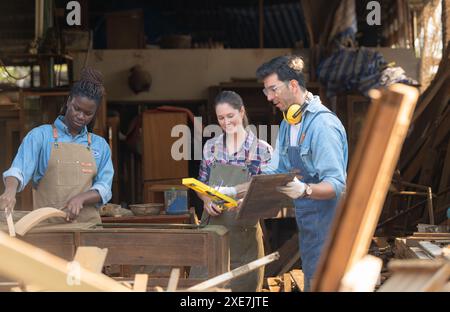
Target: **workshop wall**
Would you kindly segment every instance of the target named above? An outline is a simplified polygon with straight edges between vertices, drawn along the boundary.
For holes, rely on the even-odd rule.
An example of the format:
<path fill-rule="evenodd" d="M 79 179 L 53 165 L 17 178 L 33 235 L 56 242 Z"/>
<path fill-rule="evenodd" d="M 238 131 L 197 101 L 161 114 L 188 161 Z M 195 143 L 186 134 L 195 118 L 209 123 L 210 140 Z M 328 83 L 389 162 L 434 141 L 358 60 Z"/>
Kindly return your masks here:
<path fill-rule="evenodd" d="M 187 101 L 207 99 L 207 87 L 223 82 L 229 81 L 233 78 L 246 79 L 255 79 L 256 68 L 264 62 L 276 56 L 293 53 L 291 49 L 178 49 L 170 50 L 149 49 L 145 50 L 92 50 L 86 58 L 86 53 L 76 53 L 74 57 L 74 72 L 76 80 L 85 63 L 99 70 L 104 74 L 107 93 L 109 101 Z M 417 79 L 418 61 L 412 50 L 402 49 L 378 48 L 389 62 L 395 61 L 397 65 L 403 67 L 410 77 Z M 149 91 L 136 94 L 128 87 L 128 78 L 130 69 L 136 65 L 140 65 L 152 75 L 152 84 Z M 309 49 L 303 49 L 295 51 L 304 57 L 307 65 L 309 57 Z"/>
<path fill-rule="evenodd" d="M 104 76 L 109 101 L 151 101 L 192 100 L 207 99 L 207 87 L 233 78 L 255 79 L 255 71 L 258 66 L 276 56 L 291 53 L 291 49 L 231 49 L 200 49 L 150 50 L 94 50 L 89 53 L 87 64 L 101 71 Z M 128 85 L 129 70 L 136 65 L 140 65 L 152 75 L 152 84 L 149 91 L 135 95 Z M 76 80 L 86 58 L 86 53 L 75 54 L 74 63 L 74 70 Z M 306 54 L 306 50 L 301 54 Z"/>

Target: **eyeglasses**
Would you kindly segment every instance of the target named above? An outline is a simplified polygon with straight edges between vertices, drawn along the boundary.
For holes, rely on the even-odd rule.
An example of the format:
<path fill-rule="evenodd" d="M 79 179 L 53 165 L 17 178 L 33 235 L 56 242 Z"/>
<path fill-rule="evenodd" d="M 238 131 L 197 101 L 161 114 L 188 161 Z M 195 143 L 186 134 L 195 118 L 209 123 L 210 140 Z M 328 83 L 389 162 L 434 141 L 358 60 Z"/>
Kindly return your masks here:
<path fill-rule="evenodd" d="M 275 94 L 280 87 L 287 84 L 284 83 L 286 82 L 281 82 L 280 84 L 276 85 L 266 88 L 265 88 L 262 90 L 265 96 L 267 96 L 272 93 L 273 94 Z"/>

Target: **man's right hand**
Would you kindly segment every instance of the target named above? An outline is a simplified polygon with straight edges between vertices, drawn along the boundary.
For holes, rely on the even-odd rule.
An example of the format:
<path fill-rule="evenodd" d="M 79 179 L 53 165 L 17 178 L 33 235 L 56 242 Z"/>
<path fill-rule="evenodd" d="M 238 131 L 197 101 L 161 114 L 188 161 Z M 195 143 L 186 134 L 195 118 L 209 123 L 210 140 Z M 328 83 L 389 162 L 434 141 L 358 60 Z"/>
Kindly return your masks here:
<path fill-rule="evenodd" d="M 1 210 L 5 210 L 8 213 L 12 213 L 14 209 L 16 202 L 16 195 L 17 194 L 6 191 L 0 196 L 0 206 Z"/>

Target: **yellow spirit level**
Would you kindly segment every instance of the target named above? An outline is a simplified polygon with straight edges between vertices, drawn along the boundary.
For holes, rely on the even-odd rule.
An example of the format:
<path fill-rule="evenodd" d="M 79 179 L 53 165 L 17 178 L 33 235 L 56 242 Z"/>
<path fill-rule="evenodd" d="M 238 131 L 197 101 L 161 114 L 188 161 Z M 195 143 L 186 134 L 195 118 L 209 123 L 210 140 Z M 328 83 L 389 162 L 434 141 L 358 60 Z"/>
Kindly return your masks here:
<path fill-rule="evenodd" d="M 196 191 L 206 195 L 211 198 L 214 203 L 219 203 L 227 208 L 232 208 L 238 205 L 236 200 L 219 192 L 212 187 L 205 184 L 198 180 L 194 178 L 182 178 L 182 184 Z"/>

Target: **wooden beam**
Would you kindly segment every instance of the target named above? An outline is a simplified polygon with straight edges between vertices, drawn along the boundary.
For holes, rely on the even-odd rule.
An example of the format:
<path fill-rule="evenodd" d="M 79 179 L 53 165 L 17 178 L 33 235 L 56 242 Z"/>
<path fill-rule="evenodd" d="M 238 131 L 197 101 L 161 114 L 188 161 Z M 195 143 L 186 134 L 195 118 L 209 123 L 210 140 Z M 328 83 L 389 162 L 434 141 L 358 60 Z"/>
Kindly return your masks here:
<path fill-rule="evenodd" d="M 14 224 L 12 216 L 12 212 L 7 212 L 6 208 L 5 210 L 5 214 L 8 228 L 9 234 L 11 237 L 15 237 L 16 235 L 15 227 Z"/>
<path fill-rule="evenodd" d="M 299 291 L 303 291 L 304 289 L 304 275 L 302 271 L 298 269 L 295 269 L 289 272 L 291 276 Z"/>
<path fill-rule="evenodd" d="M 40 288 L 57 291 L 131 291 L 105 275 L 92 272 L 79 266 L 73 265 L 66 261 L 27 243 L 15 238 L 10 237 L 4 233 L 0 232 L 0 274 L 9 279 L 19 281 L 27 285 L 35 285 Z"/>
<path fill-rule="evenodd" d="M 277 251 L 280 255 L 280 259 L 267 265 L 265 269 L 265 276 L 270 277 L 274 277 L 286 272 L 282 271 L 285 270 L 286 264 L 290 262 L 290 259 L 294 258 L 299 251 L 299 245 L 298 236 L 295 232 L 292 237 L 283 244 Z"/>
<path fill-rule="evenodd" d="M 284 274 L 289 271 L 290 271 L 292 267 L 293 267 L 296 262 L 300 260 L 300 253 L 298 249 L 293 256 L 283 267 L 280 272 L 280 274 Z"/>
<path fill-rule="evenodd" d="M 136 274 L 133 286 L 133 290 L 137 292 L 146 292 L 147 290 L 148 278 L 148 274 Z"/>
<path fill-rule="evenodd" d="M 323 249 L 313 284 L 313 291 L 338 291 L 344 274 L 358 261 L 367 254 L 383 205 L 392 177 L 411 119 L 419 92 L 415 88 L 400 84 L 396 84 L 383 91 L 372 90 L 371 95 L 373 99 L 361 137 L 356 148 L 349 171 L 346 196 L 339 203 L 334 220 L 330 230 L 327 242 Z"/>
<path fill-rule="evenodd" d="M 281 285 L 280 287 L 281 281 L 282 280 L 278 277 L 270 277 L 268 278 L 267 279 L 267 284 L 270 292 L 280 292 L 281 290 Z"/>
<path fill-rule="evenodd" d="M 74 257 L 74 262 L 78 262 L 80 266 L 92 272 L 97 273 L 101 273 L 104 265 L 108 250 L 107 248 L 102 249 L 97 247 L 92 247 L 80 246 L 77 250 Z"/>
<path fill-rule="evenodd" d="M 450 76 L 450 70 L 449 72 L 450 62 L 450 49 L 448 49 L 450 43 L 448 43 L 446 51 L 446 55 L 443 56 L 439 65 L 438 71 L 434 79 L 430 85 L 421 97 L 420 103 L 418 105 L 413 117 L 412 122 L 416 122 L 421 115 L 422 114 L 441 88 L 442 86 L 447 80 Z"/>
<path fill-rule="evenodd" d="M 380 292 L 404 291 L 413 292 L 423 292 L 442 291 L 448 282 L 450 275 L 450 264 L 448 261 L 424 260 L 394 260 L 389 263 L 388 267 L 393 274 L 379 289 Z"/>
<path fill-rule="evenodd" d="M 442 256 L 442 248 L 441 248 L 435 244 L 432 243 L 428 241 L 422 241 L 418 242 L 418 244 L 421 248 L 431 256 L 434 258 L 438 258 L 438 257 Z"/>
<path fill-rule="evenodd" d="M 228 281 L 245 274 L 257 269 L 260 267 L 265 265 L 271 262 L 279 259 L 279 254 L 276 252 L 266 256 L 239 267 L 229 272 L 220 275 L 196 285 L 191 287 L 186 290 L 191 291 L 203 291 L 217 286 Z"/>
<path fill-rule="evenodd" d="M 168 284 L 167 289 L 168 292 L 172 292 L 176 291 L 178 284 L 180 274 L 180 270 L 179 268 L 175 268 L 173 269 L 172 269 Z"/>
<path fill-rule="evenodd" d="M 16 233 L 23 236 L 36 225 L 45 220 L 52 217 L 59 217 L 66 218 L 66 213 L 58 209 L 49 207 L 37 209 L 31 212 L 26 215 L 15 224 L 16 229 Z"/>
<path fill-rule="evenodd" d="M 292 292 L 292 282 L 291 277 L 289 273 L 284 273 L 283 276 L 283 292 Z"/>

